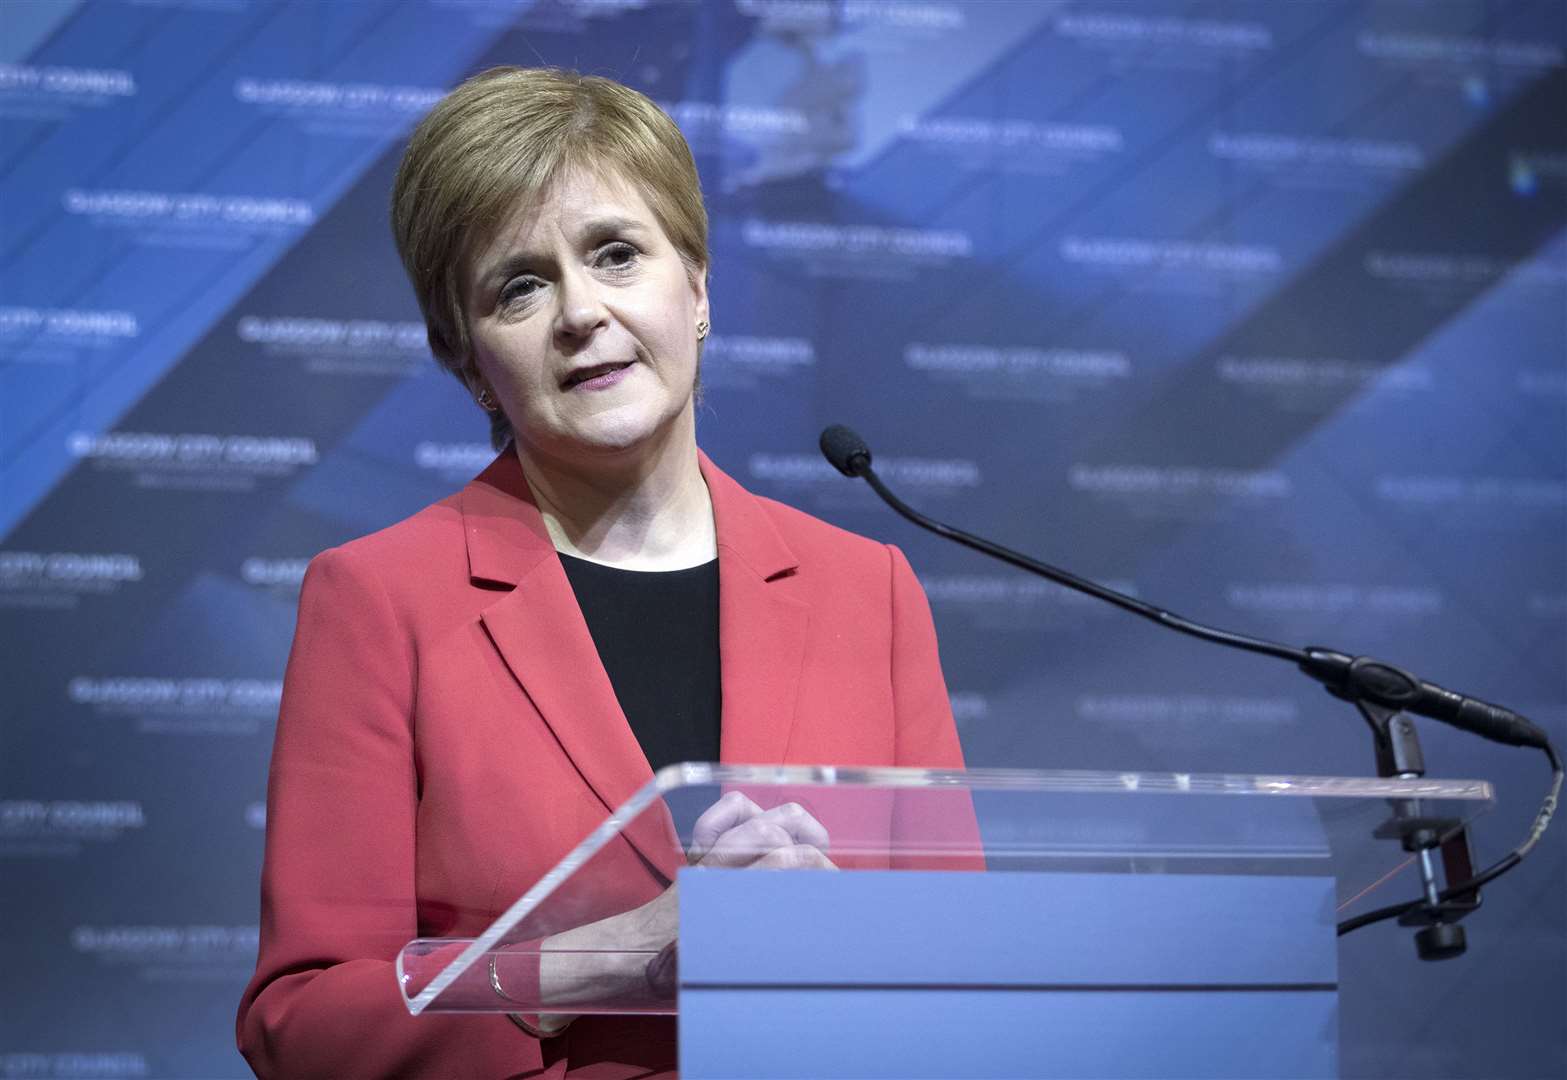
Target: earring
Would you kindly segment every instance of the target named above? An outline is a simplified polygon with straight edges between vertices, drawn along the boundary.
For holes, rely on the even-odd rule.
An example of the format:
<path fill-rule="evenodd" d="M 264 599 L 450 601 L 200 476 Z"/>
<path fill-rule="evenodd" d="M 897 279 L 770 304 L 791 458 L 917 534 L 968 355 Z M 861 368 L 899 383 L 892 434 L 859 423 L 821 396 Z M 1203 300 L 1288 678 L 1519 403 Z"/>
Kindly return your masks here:
<path fill-rule="evenodd" d="M 710 327 L 709 321 L 700 319 L 696 325 L 696 334 L 699 341 L 705 339 L 708 334 Z"/>
<path fill-rule="evenodd" d="M 496 412 L 498 408 L 497 404 L 490 391 L 486 388 L 480 392 L 476 399 L 481 408 L 489 412 Z"/>

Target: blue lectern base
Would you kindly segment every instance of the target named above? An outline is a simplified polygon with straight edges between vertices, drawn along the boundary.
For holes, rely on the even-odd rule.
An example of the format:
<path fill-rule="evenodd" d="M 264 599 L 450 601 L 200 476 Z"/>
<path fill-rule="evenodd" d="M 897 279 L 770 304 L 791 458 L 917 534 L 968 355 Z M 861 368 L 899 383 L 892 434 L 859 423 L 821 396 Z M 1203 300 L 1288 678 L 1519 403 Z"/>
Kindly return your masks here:
<path fill-rule="evenodd" d="M 1336 948 L 1331 877 L 1002 873 L 696 871 L 681 872 L 680 1055 L 684 1080 L 731 1078 L 1011 1077 L 1108 1078 L 1329 1078 L 1337 1075 Z"/>

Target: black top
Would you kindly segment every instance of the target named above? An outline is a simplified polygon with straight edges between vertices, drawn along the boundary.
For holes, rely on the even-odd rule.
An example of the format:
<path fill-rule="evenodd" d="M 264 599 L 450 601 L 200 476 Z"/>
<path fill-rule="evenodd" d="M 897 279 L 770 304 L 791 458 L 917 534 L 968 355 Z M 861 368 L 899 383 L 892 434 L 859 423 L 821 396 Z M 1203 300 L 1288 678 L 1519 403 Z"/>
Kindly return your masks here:
<path fill-rule="evenodd" d="M 636 571 L 607 566 L 561 553 L 560 558 L 619 703 L 653 770 L 678 761 L 715 762 L 719 760 L 721 700 L 718 627 L 718 561 L 675 571 Z"/>

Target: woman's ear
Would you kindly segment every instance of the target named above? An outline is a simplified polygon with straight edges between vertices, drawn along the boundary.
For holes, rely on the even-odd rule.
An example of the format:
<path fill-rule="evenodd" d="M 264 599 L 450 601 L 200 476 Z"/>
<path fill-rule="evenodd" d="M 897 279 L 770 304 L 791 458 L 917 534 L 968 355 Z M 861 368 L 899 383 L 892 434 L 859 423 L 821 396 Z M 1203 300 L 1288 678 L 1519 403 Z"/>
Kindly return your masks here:
<path fill-rule="evenodd" d="M 710 324 L 711 322 L 707 285 L 708 270 L 705 264 L 697 267 L 688 272 L 688 280 L 694 296 L 694 314 L 696 323 Z"/>

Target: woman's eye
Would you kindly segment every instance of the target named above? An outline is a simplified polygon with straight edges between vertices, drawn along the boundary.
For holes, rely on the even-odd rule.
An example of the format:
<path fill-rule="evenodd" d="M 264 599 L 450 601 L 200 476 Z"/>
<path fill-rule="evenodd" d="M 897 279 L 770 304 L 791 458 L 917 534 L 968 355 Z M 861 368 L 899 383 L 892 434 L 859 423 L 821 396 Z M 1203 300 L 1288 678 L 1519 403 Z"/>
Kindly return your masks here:
<path fill-rule="evenodd" d="M 499 295 L 500 303 L 505 304 L 524 299 L 537 289 L 539 284 L 538 280 L 530 276 L 520 276 L 509 281 L 503 286 Z"/>
<path fill-rule="evenodd" d="M 598 255 L 597 263 L 601 267 L 609 269 L 622 269 L 630 266 L 635 260 L 638 254 L 637 249 L 627 242 L 617 242 L 608 245 L 601 249 Z"/>

